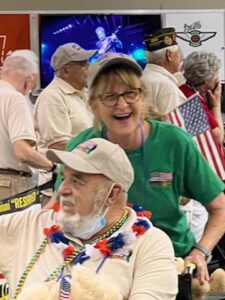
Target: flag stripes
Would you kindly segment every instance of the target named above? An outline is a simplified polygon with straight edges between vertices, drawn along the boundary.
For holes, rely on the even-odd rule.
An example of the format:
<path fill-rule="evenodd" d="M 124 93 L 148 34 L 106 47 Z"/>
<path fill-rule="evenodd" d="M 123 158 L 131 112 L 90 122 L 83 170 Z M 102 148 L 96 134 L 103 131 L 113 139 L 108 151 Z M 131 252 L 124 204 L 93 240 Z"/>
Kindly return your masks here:
<path fill-rule="evenodd" d="M 173 124 L 178 126 L 191 134 L 193 138 L 196 142 L 201 153 L 205 157 L 209 164 L 219 177 L 223 180 L 225 180 L 225 161 L 223 155 L 222 148 L 215 140 L 210 128 L 206 114 L 201 104 L 198 94 L 195 94 L 182 104 L 168 114 L 168 118 L 169 122 Z"/>

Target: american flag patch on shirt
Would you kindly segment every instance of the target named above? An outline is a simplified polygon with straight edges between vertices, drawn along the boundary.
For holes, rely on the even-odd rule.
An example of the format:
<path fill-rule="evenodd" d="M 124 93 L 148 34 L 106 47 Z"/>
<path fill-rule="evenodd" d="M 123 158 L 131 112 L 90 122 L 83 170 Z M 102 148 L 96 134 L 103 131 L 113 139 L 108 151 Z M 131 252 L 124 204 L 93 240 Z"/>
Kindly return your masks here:
<path fill-rule="evenodd" d="M 68 300 L 70 298 L 71 290 L 70 276 L 68 275 L 64 275 L 66 276 L 63 276 L 60 282 L 60 287 L 59 300 Z"/>
<path fill-rule="evenodd" d="M 162 182 L 160 183 L 167 182 L 171 182 L 173 178 L 173 174 L 170 172 L 152 172 L 150 175 L 149 181 L 152 182 Z"/>

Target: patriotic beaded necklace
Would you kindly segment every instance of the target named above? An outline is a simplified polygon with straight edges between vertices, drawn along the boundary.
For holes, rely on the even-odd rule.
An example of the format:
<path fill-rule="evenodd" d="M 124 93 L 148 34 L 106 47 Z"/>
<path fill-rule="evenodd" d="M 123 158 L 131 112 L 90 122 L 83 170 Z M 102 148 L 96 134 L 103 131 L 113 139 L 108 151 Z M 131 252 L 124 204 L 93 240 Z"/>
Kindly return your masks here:
<path fill-rule="evenodd" d="M 150 217 L 150 213 L 145 211 L 141 207 L 137 207 L 137 216 L 145 216 L 143 217 L 138 217 L 136 221 L 129 230 L 119 234 L 115 237 L 108 238 L 124 224 L 128 217 L 128 211 L 126 210 L 120 220 L 109 230 L 101 236 L 93 241 L 89 244 L 87 244 L 79 250 L 76 250 L 73 246 L 69 245 L 69 240 L 66 238 L 61 230 L 59 225 L 54 225 L 49 228 L 44 228 L 44 233 L 46 237 L 40 245 L 36 252 L 31 259 L 24 271 L 17 285 L 15 293 L 12 299 L 16 300 L 23 287 L 27 278 L 33 267 L 38 260 L 40 256 L 44 251 L 46 247 L 49 242 L 55 243 L 57 247 L 62 249 L 63 254 L 64 258 L 64 262 L 59 265 L 47 278 L 46 281 L 54 280 L 58 277 L 64 268 L 71 263 L 75 264 L 80 263 L 80 264 L 94 256 L 96 260 L 103 257 L 103 260 L 96 271 L 97 272 L 99 271 L 105 260 L 108 257 L 114 252 L 121 248 L 125 245 L 132 243 L 138 236 L 143 234 L 146 230 L 150 228 L 150 223 L 146 217 Z"/>
<path fill-rule="evenodd" d="M 44 228 L 44 233 L 46 237 L 42 242 L 23 272 L 19 281 L 17 285 L 15 293 L 12 299 L 15 300 L 18 296 L 22 289 L 29 274 L 38 260 L 41 255 L 44 251 L 48 243 L 51 242 L 60 245 L 66 245 L 65 249 L 63 252 L 64 258 L 64 262 L 57 267 L 48 277 L 46 281 L 55 279 L 64 267 L 70 264 L 80 253 L 84 251 L 84 246 L 80 251 L 76 251 L 73 246 L 69 246 L 69 241 L 64 235 L 62 231 L 60 231 L 60 225 L 54 225 L 49 228 Z M 97 242 L 99 240 L 106 238 L 119 229 L 123 225 L 126 220 L 128 216 L 128 211 L 126 210 L 124 214 L 118 222 L 110 229 L 104 234 L 93 242 Z"/>

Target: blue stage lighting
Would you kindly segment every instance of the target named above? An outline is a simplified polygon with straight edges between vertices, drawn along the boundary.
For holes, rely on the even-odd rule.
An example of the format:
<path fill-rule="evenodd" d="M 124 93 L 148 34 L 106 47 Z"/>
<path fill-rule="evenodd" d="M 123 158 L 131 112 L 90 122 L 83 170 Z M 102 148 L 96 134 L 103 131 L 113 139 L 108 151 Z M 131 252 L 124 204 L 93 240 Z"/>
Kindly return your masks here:
<path fill-rule="evenodd" d="M 41 45 L 41 49 L 42 53 L 46 51 L 48 47 L 47 44 L 43 43 Z"/>
<path fill-rule="evenodd" d="M 146 58 L 144 49 L 140 48 L 139 48 L 135 50 L 134 50 L 132 54 L 133 57 L 137 60 L 145 60 Z"/>

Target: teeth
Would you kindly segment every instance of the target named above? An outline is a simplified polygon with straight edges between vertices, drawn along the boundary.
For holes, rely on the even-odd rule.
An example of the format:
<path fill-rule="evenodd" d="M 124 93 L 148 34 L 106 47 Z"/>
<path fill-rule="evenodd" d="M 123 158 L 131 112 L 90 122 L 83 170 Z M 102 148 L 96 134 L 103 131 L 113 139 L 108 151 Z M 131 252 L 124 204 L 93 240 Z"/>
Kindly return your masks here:
<path fill-rule="evenodd" d="M 131 114 L 124 114 L 122 115 L 115 115 L 115 117 L 127 117 Z"/>

